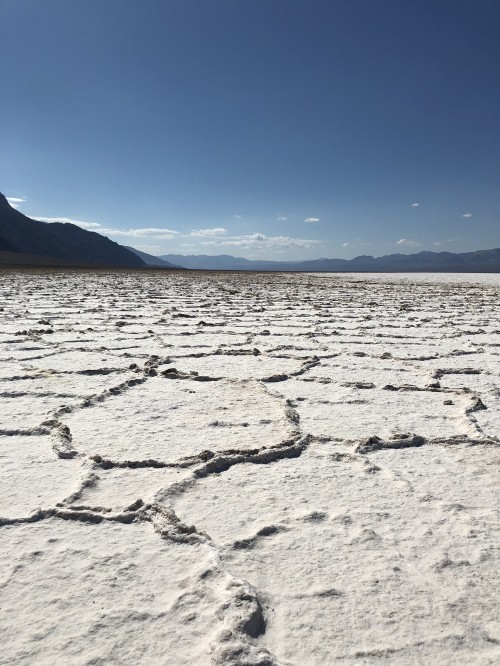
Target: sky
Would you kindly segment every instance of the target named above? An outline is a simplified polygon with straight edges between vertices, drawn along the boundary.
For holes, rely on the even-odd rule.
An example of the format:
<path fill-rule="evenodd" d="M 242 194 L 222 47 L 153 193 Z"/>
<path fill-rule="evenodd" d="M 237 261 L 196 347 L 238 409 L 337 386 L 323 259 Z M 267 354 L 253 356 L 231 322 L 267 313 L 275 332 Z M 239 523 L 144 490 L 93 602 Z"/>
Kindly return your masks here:
<path fill-rule="evenodd" d="M 152 254 L 229 254 L 251 258 L 285 260 L 417 252 L 423 250 L 463 252 L 500 246 L 500 1 L 493 0 L 0 0 L 0 189 L 24 214 L 46 220 L 67 220 Z"/>

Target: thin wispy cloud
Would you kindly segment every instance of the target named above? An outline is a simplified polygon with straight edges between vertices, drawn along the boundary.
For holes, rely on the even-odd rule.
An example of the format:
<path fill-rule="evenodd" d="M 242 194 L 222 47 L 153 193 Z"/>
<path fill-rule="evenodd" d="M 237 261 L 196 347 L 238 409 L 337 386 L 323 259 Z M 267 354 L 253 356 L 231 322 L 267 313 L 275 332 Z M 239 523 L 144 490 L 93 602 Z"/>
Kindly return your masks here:
<path fill-rule="evenodd" d="M 414 240 L 402 238 L 398 241 L 397 241 L 396 245 L 401 246 L 417 247 L 420 246 L 420 242 L 416 240 Z"/>
<path fill-rule="evenodd" d="M 312 217 L 308 217 L 304 219 L 304 222 L 309 223 L 315 223 L 320 222 L 320 219 L 318 218 Z"/>
<path fill-rule="evenodd" d="M 158 228 L 154 227 L 129 229 L 127 230 L 105 227 L 98 223 L 73 219 L 65 217 L 46 217 L 38 216 L 31 218 L 39 221 L 49 223 L 65 223 L 72 224 L 89 231 L 93 231 L 102 235 L 123 238 L 150 238 L 156 240 L 168 240 L 173 239 L 178 236 L 179 232 L 165 228 Z"/>
<path fill-rule="evenodd" d="M 101 229 L 101 225 L 97 223 L 80 221 L 71 221 L 71 223 L 81 227 L 82 228 L 87 230 L 98 231 Z"/>
<path fill-rule="evenodd" d="M 232 216 L 232 218 L 237 220 L 241 220 L 243 218 L 239 215 L 236 214 Z"/>
<path fill-rule="evenodd" d="M 18 197 L 6 197 L 7 200 L 11 206 L 12 207 L 18 209 L 19 205 L 25 201 L 26 201 L 26 198 Z"/>
<path fill-rule="evenodd" d="M 280 213 L 278 213 L 277 220 L 280 221 L 287 221 L 287 218 L 285 217 Z"/>
<path fill-rule="evenodd" d="M 212 237 L 225 235 L 227 233 L 227 229 L 220 227 L 215 228 L 203 229 L 197 230 L 193 230 L 190 234 L 190 236 L 195 237 Z"/>
<path fill-rule="evenodd" d="M 411 206 L 415 208 L 418 207 L 419 207 L 419 203 L 415 203 L 417 202 L 411 204 Z"/>
<path fill-rule="evenodd" d="M 462 217 L 467 218 L 471 218 L 472 216 L 472 214 L 470 213 L 466 213 L 462 215 Z"/>
<path fill-rule="evenodd" d="M 213 244 L 222 247 L 233 247 L 257 250 L 271 250 L 301 248 L 310 248 L 320 243 L 322 241 L 308 239 L 296 238 L 285 236 L 267 236 L 261 233 L 254 233 L 245 235 L 232 237 L 226 240 L 219 242 L 213 242 Z"/>
<path fill-rule="evenodd" d="M 179 233 L 176 231 L 164 228 L 158 228 L 152 227 L 150 228 L 141 228 L 125 230 L 106 228 L 100 228 L 99 233 L 109 236 L 139 238 L 150 238 L 158 240 L 167 240 L 175 238 Z"/>
<path fill-rule="evenodd" d="M 342 247 L 347 248 L 355 247 L 352 244 L 348 242 L 344 242 L 342 245 Z"/>

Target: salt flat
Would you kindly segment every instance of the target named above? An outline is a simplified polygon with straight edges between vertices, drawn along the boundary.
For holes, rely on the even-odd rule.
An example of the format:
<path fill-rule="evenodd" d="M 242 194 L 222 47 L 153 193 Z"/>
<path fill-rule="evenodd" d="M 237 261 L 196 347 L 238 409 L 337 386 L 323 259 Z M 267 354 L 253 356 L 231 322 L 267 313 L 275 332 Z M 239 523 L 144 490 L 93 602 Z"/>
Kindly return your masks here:
<path fill-rule="evenodd" d="M 496 664 L 500 661 L 498 456 L 500 444 L 500 275 L 261 274 L 118 271 L 0 271 L 0 526 L 1 664 L 94 665 L 115 664 L 358 665 Z"/>

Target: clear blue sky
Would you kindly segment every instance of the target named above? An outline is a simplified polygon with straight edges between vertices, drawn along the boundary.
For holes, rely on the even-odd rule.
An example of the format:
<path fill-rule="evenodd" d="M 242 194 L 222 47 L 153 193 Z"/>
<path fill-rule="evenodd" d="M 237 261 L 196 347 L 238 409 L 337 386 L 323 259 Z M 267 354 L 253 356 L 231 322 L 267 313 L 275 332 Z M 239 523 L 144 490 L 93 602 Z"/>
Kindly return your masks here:
<path fill-rule="evenodd" d="M 423 249 L 461 251 L 500 246 L 500 0 L 0 0 L 1 134 L 0 189 L 26 214 L 44 218 L 66 218 L 93 225 L 115 240 L 155 253 L 225 253 L 258 258 L 346 257 L 417 251 Z"/>

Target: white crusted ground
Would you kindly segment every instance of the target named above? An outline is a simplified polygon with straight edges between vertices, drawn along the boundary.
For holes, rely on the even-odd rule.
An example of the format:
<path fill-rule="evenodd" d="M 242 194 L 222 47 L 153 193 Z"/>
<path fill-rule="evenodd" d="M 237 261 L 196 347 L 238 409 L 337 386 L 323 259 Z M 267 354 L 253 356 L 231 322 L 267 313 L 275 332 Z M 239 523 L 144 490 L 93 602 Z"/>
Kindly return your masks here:
<path fill-rule="evenodd" d="M 243 666 L 358 664 L 424 665 L 495 664 L 500 660 L 498 589 L 500 398 L 500 276 L 230 274 L 106 271 L 94 272 L 36 270 L 0 272 L 0 626 L 2 641 L 0 663 L 36 666 L 233 664 Z"/>

